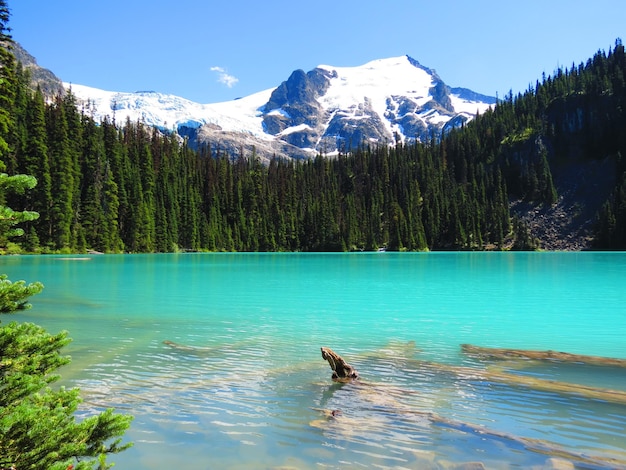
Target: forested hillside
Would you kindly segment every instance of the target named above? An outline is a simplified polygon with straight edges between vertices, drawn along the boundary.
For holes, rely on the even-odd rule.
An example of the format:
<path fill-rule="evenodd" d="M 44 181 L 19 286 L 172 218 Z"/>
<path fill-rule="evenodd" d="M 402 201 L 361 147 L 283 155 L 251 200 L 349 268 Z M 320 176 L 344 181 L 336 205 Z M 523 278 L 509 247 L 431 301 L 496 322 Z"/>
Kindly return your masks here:
<path fill-rule="evenodd" d="M 592 177 L 586 169 L 602 161 L 604 194 L 598 202 L 598 193 L 568 191 L 581 214 L 590 214 L 594 248 L 626 249 L 626 134 L 626 60 L 620 40 L 608 53 L 600 51 L 588 62 L 543 78 L 523 94 L 507 96 L 491 110 L 437 141 L 407 145 L 371 147 L 364 143 L 358 150 L 335 158 L 319 157 L 308 161 L 274 160 L 265 166 L 252 154 L 234 159 L 213 147 L 194 152 L 176 135 L 164 135 L 137 122 L 97 122 L 77 108 L 72 93 L 50 99 L 29 88 L 29 76 L 18 67 L 15 74 L 15 94 L 0 96 L 13 118 L 6 127 L 11 158 L 6 158 L 9 173 L 33 174 L 39 182 L 35 189 L 10 201 L 12 207 L 40 212 L 40 218 L 23 225 L 27 234 L 18 241 L 0 240 L 4 250 L 36 252 L 160 252 L 182 250 L 275 251 L 412 250 L 536 249 L 542 242 L 533 236 L 533 214 L 558 205 L 570 184 L 579 189 L 578 179 Z"/>

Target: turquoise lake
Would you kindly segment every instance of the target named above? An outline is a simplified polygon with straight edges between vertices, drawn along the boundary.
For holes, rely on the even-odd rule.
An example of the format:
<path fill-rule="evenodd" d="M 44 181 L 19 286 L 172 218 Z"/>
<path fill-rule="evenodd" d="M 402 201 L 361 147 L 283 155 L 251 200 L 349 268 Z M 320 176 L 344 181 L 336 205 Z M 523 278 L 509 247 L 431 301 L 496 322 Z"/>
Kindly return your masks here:
<path fill-rule="evenodd" d="M 1 257 L 0 270 L 12 280 L 42 281 L 45 292 L 32 298 L 33 310 L 0 318 L 3 323 L 32 320 L 54 333 L 67 329 L 74 341 L 63 351 L 73 362 L 61 370 L 61 386 L 79 386 L 84 398 L 79 417 L 110 407 L 136 416 L 126 437 L 135 447 L 108 459 L 119 469 L 338 469 L 342 468 L 449 469 L 477 461 L 489 469 L 554 468 L 626 468 L 626 404 L 563 391 L 559 392 L 491 379 L 489 371 L 626 392 L 626 368 L 550 362 L 486 360 L 465 355 L 459 345 L 466 343 L 488 347 L 560 351 L 626 359 L 626 253 L 587 253 L 162 254 L 158 255 L 29 256 Z M 334 384 L 329 365 L 320 355 L 321 346 L 330 347 L 360 372 L 360 383 Z"/>

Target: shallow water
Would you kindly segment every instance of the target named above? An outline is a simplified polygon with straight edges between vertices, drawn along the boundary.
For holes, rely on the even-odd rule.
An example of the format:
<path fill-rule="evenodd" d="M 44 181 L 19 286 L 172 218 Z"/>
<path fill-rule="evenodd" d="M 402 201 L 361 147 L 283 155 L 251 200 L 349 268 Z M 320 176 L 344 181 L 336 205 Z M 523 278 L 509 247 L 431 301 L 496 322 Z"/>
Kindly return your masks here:
<path fill-rule="evenodd" d="M 626 369 L 525 361 L 485 361 L 463 355 L 459 344 L 526 349 L 547 349 L 626 359 L 626 253 L 374 253 L 370 254 L 213 254 L 2 257 L 0 263 L 11 280 L 42 281 L 47 288 L 33 299 L 33 310 L 1 319 L 38 322 L 52 332 L 67 329 L 74 341 L 65 351 L 73 362 L 62 370 L 63 385 L 80 387 L 85 399 L 82 415 L 110 406 L 136 416 L 127 435 L 135 447 L 109 459 L 120 468 L 146 469 L 253 468 L 452 468 L 457 463 L 482 462 L 486 468 L 551 468 L 545 445 L 553 445 L 580 468 L 626 468 L 626 405 L 565 393 L 558 393 L 495 381 L 467 371 L 498 370 L 520 375 L 626 391 Z M 332 347 L 360 372 L 363 384 L 338 385 L 330 380 L 331 370 L 320 354 L 320 346 Z M 328 418 L 329 410 L 340 410 L 336 417 Z"/>

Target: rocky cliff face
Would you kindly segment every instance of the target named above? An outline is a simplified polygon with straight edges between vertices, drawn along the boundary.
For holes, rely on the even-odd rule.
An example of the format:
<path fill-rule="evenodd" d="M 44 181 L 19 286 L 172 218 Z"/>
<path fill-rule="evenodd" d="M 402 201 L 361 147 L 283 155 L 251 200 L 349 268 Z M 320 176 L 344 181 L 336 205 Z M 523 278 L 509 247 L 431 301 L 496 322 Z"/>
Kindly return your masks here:
<path fill-rule="evenodd" d="M 286 142 L 299 148 L 315 148 L 323 133 L 327 114 L 318 100 L 329 89 L 332 74 L 317 68 L 307 73 L 301 70 L 297 70 L 292 73 L 288 80 L 279 85 L 272 93 L 269 100 L 263 108 L 263 125 L 266 132 Z"/>
<path fill-rule="evenodd" d="M 16 58 L 29 73 L 31 80 L 31 86 L 34 91 L 38 87 L 41 89 L 44 96 L 49 97 L 55 96 L 60 93 L 64 93 L 64 87 L 62 81 L 51 71 L 38 65 L 37 60 L 17 43 L 13 43 L 13 52 Z"/>

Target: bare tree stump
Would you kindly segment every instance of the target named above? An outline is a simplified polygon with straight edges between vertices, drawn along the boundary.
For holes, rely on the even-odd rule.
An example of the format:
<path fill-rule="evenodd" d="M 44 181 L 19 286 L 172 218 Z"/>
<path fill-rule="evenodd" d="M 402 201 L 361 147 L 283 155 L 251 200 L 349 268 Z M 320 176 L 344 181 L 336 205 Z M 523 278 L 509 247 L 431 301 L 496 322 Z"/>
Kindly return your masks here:
<path fill-rule="evenodd" d="M 359 378 L 358 372 L 340 356 L 331 349 L 326 347 L 321 347 L 321 352 L 322 358 L 328 362 L 333 371 L 332 378 L 333 380 L 341 382 L 348 382 Z"/>

